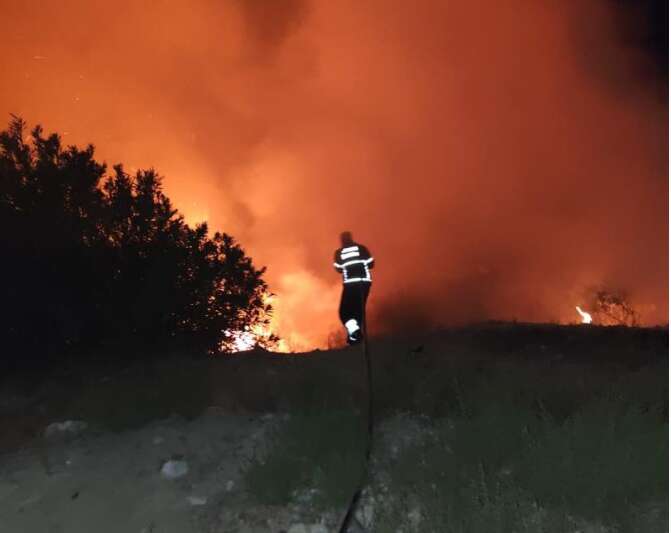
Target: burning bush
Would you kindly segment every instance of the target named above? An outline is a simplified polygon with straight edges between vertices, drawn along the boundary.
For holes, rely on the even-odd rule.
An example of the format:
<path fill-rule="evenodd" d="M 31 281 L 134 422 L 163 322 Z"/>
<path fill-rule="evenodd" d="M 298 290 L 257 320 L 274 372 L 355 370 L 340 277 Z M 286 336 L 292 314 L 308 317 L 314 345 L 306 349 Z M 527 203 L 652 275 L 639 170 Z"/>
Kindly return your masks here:
<path fill-rule="evenodd" d="M 635 326 L 639 324 L 639 319 L 638 314 L 632 305 L 627 295 L 622 291 L 612 291 L 604 289 L 599 289 L 594 291 L 590 308 L 597 323 L 601 325 L 612 325 Z"/>

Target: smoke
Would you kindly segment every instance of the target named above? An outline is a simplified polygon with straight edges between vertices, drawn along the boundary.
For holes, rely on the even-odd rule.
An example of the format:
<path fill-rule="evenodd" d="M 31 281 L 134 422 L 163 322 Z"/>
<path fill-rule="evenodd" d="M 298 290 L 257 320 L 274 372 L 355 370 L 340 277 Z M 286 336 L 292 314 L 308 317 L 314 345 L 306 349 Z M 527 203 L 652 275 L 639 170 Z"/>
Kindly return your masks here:
<path fill-rule="evenodd" d="M 6 6 L 0 25 L 6 43 L 1 63 L 0 108 L 64 134 L 65 143 L 93 143 L 107 163 L 124 162 L 130 168 L 156 167 L 164 176 L 167 192 L 190 222 L 202 220 L 237 237 L 259 265 L 268 266 L 267 279 L 277 296 L 276 326 L 293 347 L 322 345 L 337 323 L 339 280 L 330 263 L 340 230 L 348 229 L 376 255 L 375 281 L 369 306 L 376 331 L 491 319 L 578 321 L 574 305 L 585 305 L 584 290 L 597 285 L 628 291 L 645 324 L 668 323 L 667 77 L 649 53 L 626 37 L 621 15 L 609 1 L 565 2 L 514 0 L 499 2 L 254 0 L 167 2 L 78 2 L 48 3 L 29 1 Z"/>

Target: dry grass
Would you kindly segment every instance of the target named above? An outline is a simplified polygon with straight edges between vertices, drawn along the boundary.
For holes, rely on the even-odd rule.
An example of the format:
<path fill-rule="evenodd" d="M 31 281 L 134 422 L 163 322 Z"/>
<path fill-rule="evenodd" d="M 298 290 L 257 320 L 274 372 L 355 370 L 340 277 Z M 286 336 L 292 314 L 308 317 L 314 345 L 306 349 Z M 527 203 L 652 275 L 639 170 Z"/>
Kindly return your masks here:
<path fill-rule="evenodd" d="M 371 341 L 377 420 L 400 411 L 426 415 L 435 425 L 438 441 L 406 450 L 389 472 L 401 500 L 409 493 L 422 494 L 427 530 L 464 532 L 497 531 L 567 531 L 571 516 L 611 527 L 612 531 L 666 531 L 668 503 L 668 332 L 664 330 L 493 324 L 438 333 L 417 338 L 390 338 Z M 287 412 L 298 414 L 276 437 L 277 445 L 269 456 L 249 469 L 248 485 L 261 502 L 286 502 L 300 485 L 319 486 L 323 505 L 333 505 L 351 492 L 355 479 L 341 473 L 358 471 L 364 422 L 354 414 L 365 406 L 366 394 L 362 360 L 357 348 L 290 357 L 262 352 L 212 359 L 170 358 L 151 363 L 92 365 L 64 371 L 39 381 L 31 376 L 2 381 L 0 418 L 3 428 L 0 451 L 25 445 L 51 421 L 82 417 L 95 427 L 118 431 L 173 414 L 195 417 L 211 404 L 236 413 Z M 399 522 L 389 510 L 384 519 Z"/>

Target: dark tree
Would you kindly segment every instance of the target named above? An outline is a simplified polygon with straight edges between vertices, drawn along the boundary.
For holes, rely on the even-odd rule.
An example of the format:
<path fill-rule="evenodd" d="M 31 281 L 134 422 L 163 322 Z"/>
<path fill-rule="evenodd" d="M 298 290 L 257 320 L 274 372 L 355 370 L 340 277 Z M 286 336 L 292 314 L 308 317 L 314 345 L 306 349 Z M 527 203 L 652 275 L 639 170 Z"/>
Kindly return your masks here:
<path fill-rule="evenodd" d="M 108 176 L 105 165 L 94 161 L 94 148 L 63 147 L 59 135 L 44 136 L 40 126 L 33 129 L 29 140 L 25 140 L 25 123 L 15 116 L 7 130 L 0 133 L 0 245 L 3 257 L 0 273 L 1 326 L 5 363 L 18 363 L 21 359 L 79 353 L 111 344 L 137 343 L 146 350 L 170 348 L 212 352 L 231 349 L 231 339 L 224 333 L 244 330 L 267 323 L 271 310 L 263 301 L 268 288 L 262 278 L 265 269 L 257 269 L 230 235 L 216 233 L 210 238 L 205 224 L 190 228 L 162 190 L 160 178 L 154 170 L 140 171 L 131 177 L 118 164 Z"/>

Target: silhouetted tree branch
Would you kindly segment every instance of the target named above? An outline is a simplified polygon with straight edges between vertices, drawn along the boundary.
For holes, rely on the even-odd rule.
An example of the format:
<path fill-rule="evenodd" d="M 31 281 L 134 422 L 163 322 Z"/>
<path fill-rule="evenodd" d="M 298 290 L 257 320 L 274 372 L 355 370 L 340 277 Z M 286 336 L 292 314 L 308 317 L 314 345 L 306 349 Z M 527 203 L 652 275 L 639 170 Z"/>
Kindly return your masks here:
<path fill-rule="evenodd" d="M 106 166 L 94 160 L 94 148 L 63 147 L 59 135 L 45 137 L 40 126 L 33 129 L 28 142 L 25 138 L 26 123 L 14 116 L 6 130 L 0 133 L 0 245 L 3 251 L 1 297 L 3 303 L 1 313 L 4 353 L 15 359 L 37 354 L 72 352 L 132 340 L 158 349 L 167 346 L 214 352 L 232 348 L 225 331 L 240 331 L 267 322 L 272 309 L 263 302 L 268 289 L 263 279 L 264 269 L 256 269 L 237 242 L 228 234 L 216 233 L 210 238 L 206 224 L 189 227 L 164 193 L 159 175 L 152 169 L 129 175 L 117 164 L 108 175 Z"/>

